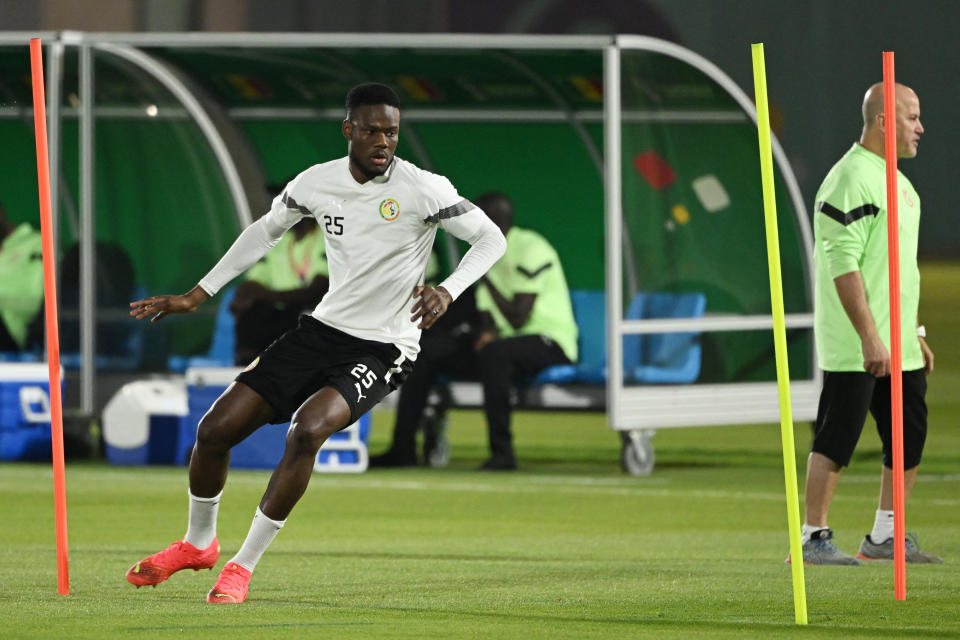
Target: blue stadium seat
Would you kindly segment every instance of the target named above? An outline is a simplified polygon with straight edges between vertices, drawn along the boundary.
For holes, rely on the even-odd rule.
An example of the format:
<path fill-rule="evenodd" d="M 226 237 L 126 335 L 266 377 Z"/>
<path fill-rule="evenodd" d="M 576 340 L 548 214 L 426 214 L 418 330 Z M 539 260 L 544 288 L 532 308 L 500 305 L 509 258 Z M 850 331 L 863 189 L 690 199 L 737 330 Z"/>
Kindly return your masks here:
<path fill-rule="evenodd" d="M 698 332 L 663 334 L 637 334 L 624 336 L 623 343 L 624 375 L 627 382 L 650 384 L 680 384 L 694 382 L 699 375 L 701 359 L 701 349 Z M 597 290 L 573 290 L 571 296 L 575 317 L 578 325 L 580 358 L 578 364 L 549 367 L 533 378 L 531 385 L 577 383 L 593 385 L 605 385 L 607 377 L 605 292 Z M 625 314 L 625 319 L 684 318 L 700 317 L 705 313 L 706 299 L 704 293 L 660 293 L 640 292 L 632 298 Z"/>
<path fill-rule="evenodd" d="M 217 312 L 211 346 L 207 354 L 202 356 L 171 356 L 168 360 L 168 367 L 171 371 L 182 372 L 191 367 L 233 367 L 235 360 L 235 319 L 229 308 L 236 291 L 236 286 L 225 289 Z"/>
<path fill-rule="evenodd" d="M 694 382 L 700 374 L 701 358 L 700 332 L 683 332 L 676 333 L 632 335 L 624 338 L 624 374 L 626 382 L 648 384 L 682 384 Z M 627 318 L 661 319 L 666 318 L 698 318 L 704 315 L 707 300 L 703 293 L 639 293 L 631 301 L 627 314 Z"/>
<path fill-rule="evenodd" d="M 601 290 L 572 290 L 571 298 L 575 319 L 578 326 L 578 337 L 579 359 L 577 364 L 552 366 L 542 371 L 531 381 L 531 385 L 580 383 L 591 384 L 603 384 L 605 380 L 606 357 L 605 342 L 605 293 Z"/>

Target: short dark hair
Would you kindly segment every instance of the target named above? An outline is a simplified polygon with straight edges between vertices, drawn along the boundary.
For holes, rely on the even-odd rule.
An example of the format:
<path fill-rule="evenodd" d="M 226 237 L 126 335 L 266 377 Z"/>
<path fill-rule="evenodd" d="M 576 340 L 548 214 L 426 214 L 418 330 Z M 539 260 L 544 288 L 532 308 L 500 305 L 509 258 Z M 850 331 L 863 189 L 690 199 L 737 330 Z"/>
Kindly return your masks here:
<path fill-rule="evenodd" d="M 393 89 L 386 85 L 381 83 L 363 83 L 352 88 L 347 94 L 345 103 L 347 115 L 349 115 L 354 108 L 365 105 L 379 105 L 383 104 L 394 107 L 399 109 L 399 98 L 397 94 Z"/>

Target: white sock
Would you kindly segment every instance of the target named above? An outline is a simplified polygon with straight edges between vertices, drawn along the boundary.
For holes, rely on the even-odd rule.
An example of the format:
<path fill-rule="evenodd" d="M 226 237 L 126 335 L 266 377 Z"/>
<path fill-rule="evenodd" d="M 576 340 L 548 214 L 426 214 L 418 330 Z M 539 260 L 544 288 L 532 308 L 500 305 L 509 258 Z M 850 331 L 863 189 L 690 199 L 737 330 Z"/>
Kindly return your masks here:
<path fill-rule="evenodd" d="M 822 526 L 814 526 L 804 523 L 801 529 L 801 534 L 802 538 L 801 543 L 805 543 L 809 541 L 814 533 L 818 531 L 823 530 L 828 528 L 826 525 Z"/>
<path fill-rule="evenodd" d="M 240 549 L 231 560 L 248 570 L 252 572 L 261 557 L 285 523 L 285 520 L 278 521 L 268 518 L 258 506 L 248 535 Z"/>
<path fill-rule="evenodd" d="M 887 540 L 893 538 L 894 532 L 894 512 L 891 510 L 883 510 L 877 509 L 875 521 L 870 537 L 873 542 L 877 544 L 881 544 Z"/>
<path fill-rule="evenodd" d="M 198 497 L 188 492 L 190 499 L 188 529 L 184 540 L 199 549 L 206 549 L 213 541 L 216 536 L 216 526 L 219 503 L 223 491 L 211 498 Z"/>

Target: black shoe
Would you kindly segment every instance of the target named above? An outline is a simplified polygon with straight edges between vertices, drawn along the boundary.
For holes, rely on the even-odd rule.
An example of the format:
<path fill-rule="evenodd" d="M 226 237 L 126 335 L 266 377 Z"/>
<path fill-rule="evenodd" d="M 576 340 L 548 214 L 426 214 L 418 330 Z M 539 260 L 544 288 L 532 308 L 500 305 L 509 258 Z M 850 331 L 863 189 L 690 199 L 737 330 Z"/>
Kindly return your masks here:
<path fill-rule="evenodd" d="M 376 456 L 372 456 L 369 460 L 369 468 L 389 468 L 416 467 L 418 463 L 415 457 L 411 457 L 401 456 L 389 450 L 386 452 Z"/>
<path fill-rule="evenodd" d="M 478 469 L 482 471 L 512 471 L 517 469 L 517 464 L 515 458 L 507 458 L 493 457 L 484 462 Z"/>

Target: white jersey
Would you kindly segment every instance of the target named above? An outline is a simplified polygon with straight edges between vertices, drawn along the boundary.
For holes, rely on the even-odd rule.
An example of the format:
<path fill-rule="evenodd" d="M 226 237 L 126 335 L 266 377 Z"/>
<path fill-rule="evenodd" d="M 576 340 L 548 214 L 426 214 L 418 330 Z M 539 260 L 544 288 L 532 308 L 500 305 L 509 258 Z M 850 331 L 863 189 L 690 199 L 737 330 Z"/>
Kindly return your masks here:
<path fill-rule="evenodd" d="M 198 283 L 211 296 L 229 281 L 256 262 L 291 227 L 306 215 L 315 217 L 325 238 L 330 284 L 328 291 L 311 315 L 324 323 L 358 338 L 396 344 L 406 358 L 414 359 L 419 349 L 420 329 L 411 320 L 414 288 L 422 283 L 438 226 L 472 245 L 454 272 L 441 284 L 455 299 L 501 257 L 507 244 L 499 230 L 481 210 L 460 196 L 448 180 L 396 157 L 385 174 L 359 185 L 350 172 L 346 157 L 310 167 L 287 185 L 286 189 L 275 199 L 269 212 L 247 228 L 213 269 Z"/>

